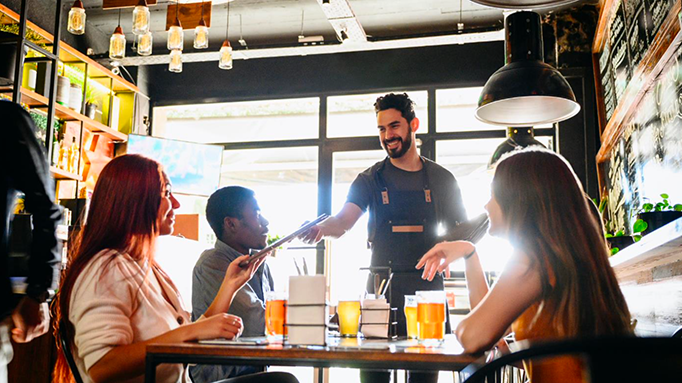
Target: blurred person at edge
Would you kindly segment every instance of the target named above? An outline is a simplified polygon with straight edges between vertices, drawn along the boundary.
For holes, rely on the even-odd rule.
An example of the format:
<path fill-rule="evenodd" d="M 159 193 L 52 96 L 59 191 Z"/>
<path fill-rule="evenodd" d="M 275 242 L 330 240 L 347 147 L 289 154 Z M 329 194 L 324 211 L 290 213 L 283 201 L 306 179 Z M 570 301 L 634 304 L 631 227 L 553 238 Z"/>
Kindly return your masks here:
<path fill-rule="evenodd" d="M 60 249 L 55 234 L 56 227 L 62 216 L 60 207 L 54 203 L 54 186 L 43 150 L 35 137 L 35 126 L 29 114 L 18 105 L 8 101 L 0 100 L 0 114 L 3 120 L 3 135 L 0 145 L 3 166 L 0 167 L 0 193 L 5 200 L 1 207 L 0 240 L 0 313 L 0 383 L 7 382 L 7 367 L 13 356 L 9 335 L 15 342 L 24 343 L 44 334 L 49 329 L 49 313 L 46 301 L 54 294 L 54 289 L 57 282 L 60 263 Z M 17 300 L 13 294 L 8 267 L 8 239 L 9 227 L 13 214 L 13 205 L 18 191 L 25 193 L 25 209 L 32 214 L 33 231 L 29 262 L 26 295 Z"/>
<path fill-rule="evenodd" d="M 205 339 L 221 338 L 234 339 L 241 334 L 243 327 L 241 318 L 226 313 L 236 292 L 251 278 L 260 263 L 255 262 L 247 268 L 241 268 L 237 261 L 226 271 L 220 291 L 204 316 L 192 323 L 175 284 L 154 260 L 155 242 L 159 235 L 171 235 L 175 221 L 174 210 L 180 206 L 172 193 L 170 181 L 158 162 L 139 155 L 124 155 L 111 160 L 102 170 L 93 193 L 86 223 L 80 233 L 75 248 L 75 256 L 71 261 L 57 296 L 57 322 L 66 337 L 83 382 L 143 382 L 146 345 L 152 343 L 174 343 Z M 164 364 L 157 369 L 159 382 L 191 382 L 186 366 L 179 364 Z M 261 373 L 224 382 L 298 382 L 292 375 L 281 373 Z M 55 375 L 65 381 L 69 379 L 70 372 L 63 353 L 59 354 Z M 244 261 L 249 257 L 244 255 L 238 261 Z M 61 334 L 57 331 L 57 342 Z"/>
<path fill-rule="evenodd" d="M 455 332 L 465 351 L 473 353 L 488 350 L 504 336 L 510 327 L 518 340 L 539 341 L 581 337 L 633 335 L 629 310 L 608 259 L 609 254 L 599 216 L 584 192 L 579 180 L 566 160 L 559 155 L 544 149 L 527 148 L 510 154 L 498 161 L 492 183 L 491 200 L 485 205 L 490 219 L 489 234 L 509 239 L 515 251 L 492 289 L 487 285 L 476 248 L 472 243 L 464 241 L 442 242 L 427 252 L 417 264 L 417 269 L 423 269 L 423 278 L 429 280 L 455 260 L 464 258 L 467 283 L 472 310 L 458 325 Z M 585 383 L 583 364 L 578 357 L 559 357 L 528 363 L 526 368 L 533 383 L 547 383 L 552 382 Z"/>
<path fill-rule="evenodd" d="M 345 204 L 337 214 L 301 235 L 303 242 L 316 243 L 323 238 L 339 238 L 352 228 L 365 211 L 369 213 L 368 240 L 371 244 L 371 266 L 390 268 L 394 275 L 391 284 L 390 305 L 402 311 L 405 295 L 414 295 L 417 290 L 444 290 L 443 276 L 439 273 L 431 281 L 422 280 L 414 266 L 425 252 L 443 239 L 439 234 L 439 227 L 448 230 L 454 228 L 458 222 L 466 221 L 466 214 L 456 179 L 447 169 L 419 155 L 416 145 L 416 133 L 420 126 L 414 110 L 414 104 L 407 94 L 396 94 L 390 93 L 377 99 L 374 105 L 380 142 L 387 154 L 386 158 L 359 174 L 351 185 Z M 361 375 L 362 382 L 390 382 L 390 373 L 381 371 L 374 372 L 362 370 Z M 439 374 L 410 371 L 407 378 L 411 382 L 436 382 Z M 407 336 L 405 315 L 397 315 L 398 336 Z M 373 292 L 371 277 L 367 285 L 367 292 Z M 446 323 L 446 331 L 450 331 L 449 318 Z M 387 272 L 382 278 L 388 278 Z"/>

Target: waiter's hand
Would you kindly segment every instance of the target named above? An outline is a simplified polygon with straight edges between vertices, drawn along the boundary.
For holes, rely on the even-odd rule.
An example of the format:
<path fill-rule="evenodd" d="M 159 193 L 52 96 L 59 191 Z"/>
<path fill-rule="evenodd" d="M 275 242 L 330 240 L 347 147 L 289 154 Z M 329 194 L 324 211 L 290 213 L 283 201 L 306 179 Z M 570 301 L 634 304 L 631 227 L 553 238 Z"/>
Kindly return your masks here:
<path fill-rule="evenodd" d="M 307 244 L 315 244 L 319 242 L 322 238 L 324 234 L 321 227 L 319 225 L 315 225 L 298 236 L 300 240 Z M 308 223 L 306 222 L 304 225 Z"/>
<path fill-rule="evenodd" d="M 453 242 L 443 242 L 436 245 L 422 257 L 416 266 L 416 269 L 424 269 L 422 279 L 432 281 L 436 274 L 444 271 L 449 278 L 449 265 L 457 259 L 462 258 L 475 251 L 475 247 L 472 243 L 465 241 L 455 241 Z"/>
<path fill-rule="evenodd" d="M 14 323 L 14 327 L 11 331 L 13 340 L 18 343 L 24 343 L 29 342 L 33 339 L 46 333 L 49 328 L 49 311 L 47 303 L 39 303 L 31 298 L 27 297 L 23 297 L 13 312 L 12 317 Z"/>

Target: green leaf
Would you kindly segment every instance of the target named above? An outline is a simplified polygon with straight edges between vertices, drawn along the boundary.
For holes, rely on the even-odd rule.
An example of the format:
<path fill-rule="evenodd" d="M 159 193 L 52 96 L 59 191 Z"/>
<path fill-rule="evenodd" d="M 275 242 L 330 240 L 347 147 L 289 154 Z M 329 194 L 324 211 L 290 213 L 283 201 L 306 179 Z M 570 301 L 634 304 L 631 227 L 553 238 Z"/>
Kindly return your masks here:
<path fill-rule="evenodd" d="M 642 206 L 642 210 L 645 212 L 650 212 L 653 208 L 653 204 L 649 203 L 647 203 Z"/>
<path fill-rule="evenodd" d="M 682 211 L 682 204 L 675 204 L 673 208 L 676 211 Z"/>
<path fill-rule="evenodd" d="M 617 232 L 616 232 L 614 236 L 616 237 L 620 237 L 624 236 L 624 232 L 625 231 L 621 230 Z"/>
<path fill-rule="evenodd" d="M 665 199 L 669 198 L 669 195 L 665 193 L 664 193 L 660 195 L 663 199 Z"/>
<path fill-rule="evenodd" d="M 644 221 L 641 219 L 637 219 L 633 226 L 633 232 L 636 233 L 640 233 L 644 231 L 648 228 L 648 224 Z"/>
<path fill-rule="evenodd" d="M 613 248 L 611 248 L 610 253 L 612 255 L 614 255 L 619 252 L 619 248 L 615 247 Z"/>
<path fill-rule="evenodd" d="M 642 238 L 642 236 L 640 235 L 633 235 L 633 238 L 634 242 L 637 242 L 641 240 Z"/>
<path fill-rule="evenodd" d="M 606 233 L 605 236 L 605 238 L 613 238 L 614 236 L 614 235 L 610 233 Z"/>

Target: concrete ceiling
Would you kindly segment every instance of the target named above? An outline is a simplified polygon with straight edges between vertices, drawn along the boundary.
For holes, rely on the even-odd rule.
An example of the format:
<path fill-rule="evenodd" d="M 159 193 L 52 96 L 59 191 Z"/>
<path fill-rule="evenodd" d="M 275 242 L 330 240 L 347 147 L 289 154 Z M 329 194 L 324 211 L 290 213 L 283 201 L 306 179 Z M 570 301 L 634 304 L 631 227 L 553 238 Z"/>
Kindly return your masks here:
<path fill-rule="evenodd" d="M 462 33 L 502 29 L 503 12 L 498 9 L 488 8 L 472 3 L 468 0 L 348 0 L 369 41 L 402 39 L 408 37 L 449 35 L 458 33 L 458 23 L 464 23 Z M 338 44 L 337 35 L 317 0 L 235 0 L 230 3 L 230 27 L 229 34 L 233 47 L 240 49 L 238 41 L 242 36 L 250 49 L 299 46 L 298 36 L 323 36 L 325 44 Z M 110 36 L 118 22 L 118 10 L 102 10 L 102 0 L 83 0 L 87 15 L 87 28 L 96 28 L 95 32 Z M 159 0 L 158 4 L 150 7 L 155 55 L 167 53 L 165 23 L 169 0 Z M 217 51 L 225 37 L 227 18 L 227 5 L 224 0 L 216 0 L 212 9 L 209 50 Z M 134 36 L 131 31 L 132 8 L 122 9 L 121 24 L 130 46 Z M 193 30 L 185 30 L 185 53 L 196 51 L 192 48 Z"/>

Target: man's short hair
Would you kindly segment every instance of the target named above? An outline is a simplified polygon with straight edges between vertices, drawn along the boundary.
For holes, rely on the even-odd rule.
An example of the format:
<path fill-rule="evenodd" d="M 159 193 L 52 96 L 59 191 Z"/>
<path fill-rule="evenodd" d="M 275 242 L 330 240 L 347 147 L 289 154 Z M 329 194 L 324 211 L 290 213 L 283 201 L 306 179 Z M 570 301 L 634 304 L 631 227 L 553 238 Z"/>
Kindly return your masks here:
<path fill-rule="evenodd" d="M 416 117 L 414 109 L 415 104 L 406 93 L 400 94 L 389 93 L 387 95 L 379 97 L 374 104 L 376 115 L 381 111 L 391 109 L 395 109 L 401 112 L 403 118 L 405 118 L 408 124 Z"/>
<path fill-rule="evenodd" d="M 222 238 L 223 224 L 225 217 L 242 218 L 242 211 L 247 202 L 255 198 L 255 193 L 250 189 L 239 186 L 228 186 L 220 189 L 215 192 L 209 197 L 206 208 L 206 216 L 209 224 L 218 238 Z"/>

